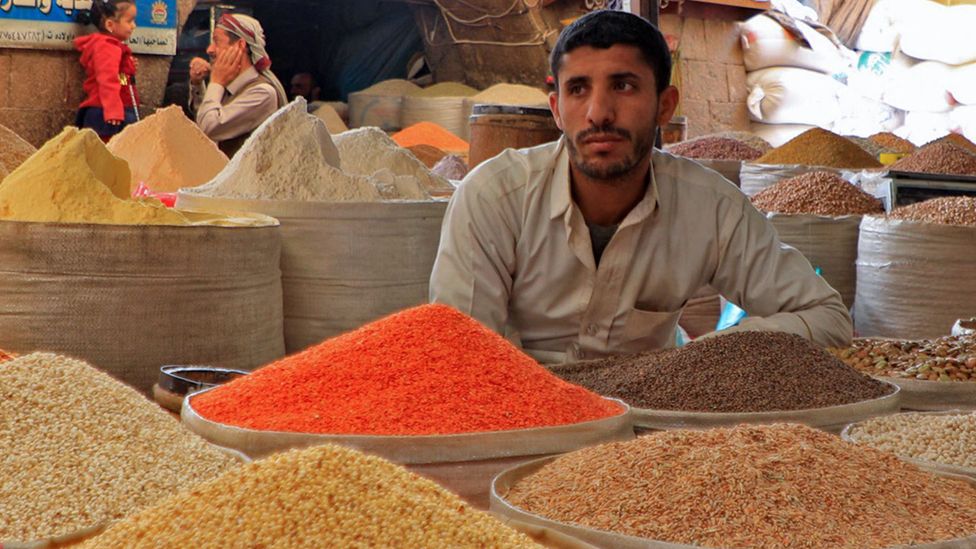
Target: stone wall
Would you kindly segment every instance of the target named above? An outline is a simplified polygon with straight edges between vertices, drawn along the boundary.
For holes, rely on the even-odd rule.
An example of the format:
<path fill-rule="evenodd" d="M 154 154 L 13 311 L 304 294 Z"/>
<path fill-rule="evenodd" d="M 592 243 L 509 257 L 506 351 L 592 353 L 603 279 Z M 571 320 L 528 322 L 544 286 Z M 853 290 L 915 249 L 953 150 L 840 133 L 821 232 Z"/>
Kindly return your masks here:
<path fill-rule="evenodd" d="M 681 93 L 679 112 L 688 118 L 688 137 L 728 130 L 749 130 L 749 119 L 745 100 L 747 95 L 746 75 L 736 21 L 721 19 L 703 19 L 662 13 L 659 20 L 661 30 L 666 34 L 678 38 L 680 57 L 677 67 L 677 83 Z"/>
<path fill-rule="evenodd" d="M 83 97 L 82 84 L 85 76 L 75 51 L 0 48 L 0 124 L 7 126 L 35 146 L 39 146 L 61 131 L 63 127 L 74 123 L 75 114 Z M 137 77 L 142 112 L 150 112 L 162 102 L 171 60 L 168 56 L 141 55 Z M 180 22 L 182 26 L 197 0 L 178 0 Z"/>

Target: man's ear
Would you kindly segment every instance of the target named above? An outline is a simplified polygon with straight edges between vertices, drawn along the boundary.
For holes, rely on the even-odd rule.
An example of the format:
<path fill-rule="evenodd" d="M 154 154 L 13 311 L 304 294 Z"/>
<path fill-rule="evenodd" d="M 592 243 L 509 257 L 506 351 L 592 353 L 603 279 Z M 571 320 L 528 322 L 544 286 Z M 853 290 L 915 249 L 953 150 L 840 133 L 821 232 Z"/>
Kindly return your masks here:
<path fill-rule="evenodd" d="M 559 110 L 558 99 L 559 97 L 557 92 L 550 92 L 549 97 L 549 106 L 556 124 L 559 129 L 563 131 L 563 127 Z"/>
<path fill-rule="evenodd" d="M 677 108 L 680 100 L 680 95 L 678 89 L 673 86 L 669 86 L 659 94 L 658 101 L 658 113 L 656 122 L 658 127 L 662 127 L 669 123 Z"/>

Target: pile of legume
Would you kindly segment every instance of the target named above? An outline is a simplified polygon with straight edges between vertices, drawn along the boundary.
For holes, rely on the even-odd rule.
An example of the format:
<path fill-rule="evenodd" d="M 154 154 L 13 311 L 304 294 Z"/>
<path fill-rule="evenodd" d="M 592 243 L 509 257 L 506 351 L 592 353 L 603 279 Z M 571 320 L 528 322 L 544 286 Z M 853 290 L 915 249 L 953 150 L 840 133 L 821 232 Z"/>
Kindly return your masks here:
<path fill-rule="evenodd" d="M 303 547 L 538 547 L 527 537 L 506 526 L 492 516 L 474 509 L 441 487 L 383 459 L 336 446 L 329 445 L 285 452 L 247 465 L 167 499 L 111 527 L 101 535 L 87 542 L 82 548 Z"/>
<path fill-rule="evenodd" d="M 443 305 L 425 305 L 400 312 L 281 360 L 190 400 L 196 412 L 209 420 L 251 429 L 336 434 L 420 435 L 495 431 L 571 424 L 618 415 L 622 411 L 619 405 L 557 378 L 502 337 L 458 311 Z"/>
<path fill-rule="evenodd" d="M 971 152 L 948 141 L 938 141 L 923 147 L 916 152 L 902 159 L 891 165 L 890 169 L 898 171 L 954 175 L 976 175 L 976 156 Z"/>
<path fill-rule="evenodd" d="M 872 375 L 903 378 L 912 378 L 924 381 L 976 381 L 976 336 L 950 336 L 924 340 L 901 340 L 862 338 L 855 339 L 851 347 L 827 349 L 833 354 L 852 367 Z"/>
<path fill-rule="evenodd" d="M 703 137 L 715 137 L 733 139 L 741 142 L 753 148 L 758 150 L 762 153 L 766 153 L 773 148 L 767 141 L 758 135 L 750 132 L 740 131 L 726 131 L 706 135 Z"/>
<path fill-rule="evenodd" d="M 598 393 L 618 398 L 637 408 L 710 412 L 763 412 L 807 409 L 847 404 L 881 397 L 892 392 L 891 387 L 858 372 L 801 337 L 793 334 L 745 331 L 695 341 L 682 348 L 625 357 L 618 357 L 553 367 L 554 373 L 573 383 L 577 383 Z"/>
<path fill-rule="evenodd" d="M 877 168 L 882 166 L 879 161 L 855 144 L 841 136 L 820 128 L 812 128 L 781 146 L 771 150 L 755 161 L 759 164 L 785 165 L 796 164 L 815 166 L 824 166 L 840 168 Z"/>
<path fill-rule="evenodd" d="M 976 468 L 976 413 L 935 414 L 913 413 L 904 413 L 868 419 L 850 430 L 849 434 L 855 442 L 867 444 L 877 449 L 894 453 L 908 458 L 964 467 Z"/>
<path fill-rule="evenodd" d="M 950 133 L 940 138 L 932 141 L 926 145 L 937 143 L 948 143 L 967 150 L 975 154 L 976 154 L 976 143 L 974 143 L 961 134 L 955 133 Z"/>
<path fill-rule="evenodd" d="M 976 197 L 956 196 L 951 196 L 932 199 L 898 208 L 889 213 L 890 218 L 916 221 L 928 223 L 976 226 Z"/>
<path fill-rule="evenodd" d="M 873 213 L 884 213 L 883 202 L 864 192 L 834 173 L 823 171 L 815 171 L 796 176 L 779 182 L 765 189 L 751 198 L 753 205 L 762 211 L 790 214 L 810 214 L 828 216 L 840 216 Z"/>
<path fill-rule="evenodd" d="M 743 161 L 754 160 L 762 155 L 760 151 L 737 140 L 718 137 L 705 137 L 691 140 L 676 144 L 667 149 L 672 154 L 689 158 L 698 159 L 739 160 Z"/>
<path fill-rule="evenodd" d="M 826 549 L 860 547 L 876 548 L 947 540 L 976 534 L 976 487 L 963 481 L 940 478 L 898 459 L 895 455 L 841 441 L 838 437 L 800 425 L 783 424 L 700 431 L 663 431 L 630 441 L 586 448 L 560 457 L 516 484 L 506 497 L 515 506 L 557 521 L 644 538 L 709 547 Z"/>
<path fill-rule="evenodd" d="M 32 540 L 58 536 L 124 517 L 166 496 L 202 481 L 212 479 L 238 462 L 184 429 L 179 422 L 134 390 L 83 362 L 51 354 L 37 353 L 0 363 L 0 475 L 0 540 Z"/>

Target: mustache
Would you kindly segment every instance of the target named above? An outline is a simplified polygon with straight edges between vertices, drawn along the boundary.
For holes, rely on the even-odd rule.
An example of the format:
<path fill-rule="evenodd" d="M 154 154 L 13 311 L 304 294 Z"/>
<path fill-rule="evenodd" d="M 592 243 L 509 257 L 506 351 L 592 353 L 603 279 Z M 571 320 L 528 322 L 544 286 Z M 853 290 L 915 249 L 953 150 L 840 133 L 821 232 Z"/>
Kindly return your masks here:
<path fill-rule="evenodd" d="M 582 131 L 576 135 L 575 141 L 580 142 L 594 135 L 611 134 L 630 140 L 632 136 L 628 130 L 608 124 L 601 126 L 593 126 Z"/>

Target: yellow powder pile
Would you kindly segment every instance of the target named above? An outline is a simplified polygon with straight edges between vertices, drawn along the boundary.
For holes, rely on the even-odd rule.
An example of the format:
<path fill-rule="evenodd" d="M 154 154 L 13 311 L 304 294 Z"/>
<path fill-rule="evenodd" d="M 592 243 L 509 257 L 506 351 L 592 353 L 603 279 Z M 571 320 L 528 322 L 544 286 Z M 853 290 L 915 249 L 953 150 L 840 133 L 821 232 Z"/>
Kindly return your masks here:
<path fill-rule="evenodd" d="M 510 105 L 522 105 L 531 106 L 548 104 L 548 94 L 537 88 L 518 84 L 496 84 L 470 98 L 476 103 L 480 103 Z"/>
<path fill-rule="evenodd" d="M 756 160 L 756 164 L 785 165 L 803 165 L 855 169 L 880 168 L 881 164 L 858 145 L 843 137 L 821 128 L 813 128 L 803 133 L 781 146 L 771 150 Z"/>
<path fill-rule="evenodd" d="M 18 136 L 15 132 L 0 124 L 0 180 L 14 170 L 36 151 L 34 147 Z"/>
<path fill-rule="evenodd" d="M 198 127 L 184 115 L 181 108 L 175 105 L 160 110 L 137 123 L 127 127 L 110 141 L 108 148 L 113 154 L 127 161 L 131 172 L 131 189 L 136 188 L 141 181 L 156 192 L 174 192 L 184 187 L 194 187 L 209 181 L 227 165 L 229 159 Z"/>
<path fill-rule="evenodd" d="M 130 200 L 130 171 L 125 161 L 112 155 L 93 130 L 68 127 L 45 145 L 0 183 L 0 219 L 22 221 L 135 225 L 266 225 L 276 223 L 273 219 L 262 216 L 244 217 L 232 219 L 208 215 L 195 215 L 191 218 L 176 210 L 168 209 L 156 199 Z"/>
<path fill-rule="evenodd" d="M 359 92 L 364 94 L 386 96 L 396 96 L 409 95 L 418 92 L 422 89 L 415 84 L 406 80 L 400 79 L 390 79 L 375 84 Z"/>
<path fill-rule="evenodd" d="M 464 84 L 455 82 L 442 82 L 429 87 L 420 89 L 407 94 L 416 97 L 471 97 L 478 94 L 478 90 Z"/>
<path fill-rule="evenodd" d="M 336 110 L 332 106 L 325 104 L 315 110 L 313 114 L 321 120 L 322 120 L 330 134 L 336 134 L 344 132 L 349 129 Z"/>

